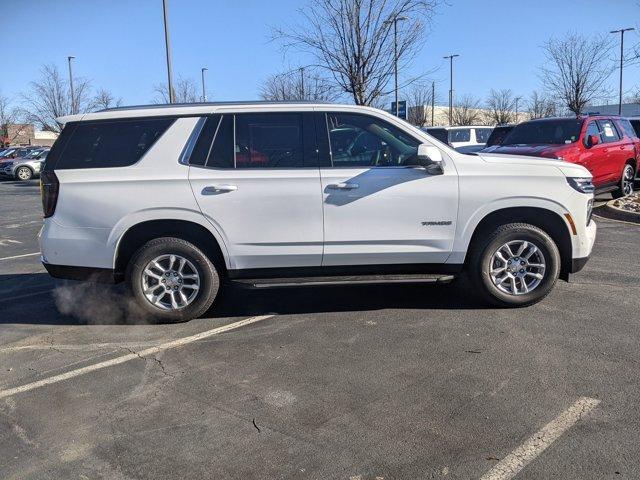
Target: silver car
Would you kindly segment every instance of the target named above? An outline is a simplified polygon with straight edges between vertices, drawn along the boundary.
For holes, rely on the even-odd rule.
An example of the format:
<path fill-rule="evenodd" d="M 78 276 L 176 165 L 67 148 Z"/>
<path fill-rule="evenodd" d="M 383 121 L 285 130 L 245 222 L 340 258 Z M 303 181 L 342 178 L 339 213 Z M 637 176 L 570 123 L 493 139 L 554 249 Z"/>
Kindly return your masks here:
<path fill-rule="evenodd" d="M 46 149 L 35 149 L 27 153 L 25 156 L 8 159 L 0 160 L 0 175 L 6 177 L 10 177 L 17 180 L 26 181 L 39 175 L 45 160 L 50 149 Z"/>

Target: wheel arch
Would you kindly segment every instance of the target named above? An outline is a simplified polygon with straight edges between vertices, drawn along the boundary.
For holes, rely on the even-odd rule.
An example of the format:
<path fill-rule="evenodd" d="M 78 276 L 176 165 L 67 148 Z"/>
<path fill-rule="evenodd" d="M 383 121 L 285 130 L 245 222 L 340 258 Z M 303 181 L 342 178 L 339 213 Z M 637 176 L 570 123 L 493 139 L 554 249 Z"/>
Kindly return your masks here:
<path fill-rule="evenodd" d="M 565 220 L 556 211 L 540 207 L 512 207 L 497 209 L 485 215 L 476 226 L 469 242 L 467 252 L 482 235 L 488 234 L 501 225 L 509 223 L 528 223 L 544 230 L 553 240 L 559 249 L 561 260 L 561 269 L 560 278 L 566 281 L 571 270 L 572 260 L 572 249 L 571 234 Z M 465 266 L 469 258 L 468 252 L 465 258 Z"/>
<path fill-rule="evenodd" d="M 226 274 L 227 266 L 226 258 L 220 243 L 214 234 L 207 228 L 201 224 L 189 220 L 179 219 L 155 219 L 139 222 L 129 227 L 120 238 L 116 246 L 114 262 L 114 271 L 117 279 L 122 280 L 128 263 L 135 252 L 147 242 L 155 238 L 164 237 L 173 237 L 180 238 L 194 244 L 204 252 L 221 270 L 220 274 Z"/>

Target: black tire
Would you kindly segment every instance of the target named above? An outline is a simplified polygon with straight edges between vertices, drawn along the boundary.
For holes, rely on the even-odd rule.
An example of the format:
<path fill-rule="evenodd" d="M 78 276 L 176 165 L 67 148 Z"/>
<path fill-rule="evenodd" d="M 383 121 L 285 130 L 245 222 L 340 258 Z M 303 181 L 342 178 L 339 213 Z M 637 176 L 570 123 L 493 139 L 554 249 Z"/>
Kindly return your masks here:
<path fill-rule="evenodd" d="M 634 190 L 635 170 L 632 164 L 625 164 L 621 176 L 618 187 L 612 194 L 613 198 L 617 199 L 632 194 Z"/>
<path fill-rule="evenodd" d="M 181 322 L 190 320 L 201 316 L 211 307 L 217 296 L 220 284 L 220 276 L 216 267 L 208 257 L 201 250 L 191 243 L 180 238 L 168 237 L 161 237 L 148 242 L 135 252 L 127 266 L 126 275 L 126 280 L 132 294 L 141 308 L 155 320 L 163 322 Z M 165 310 L 155 305 L 148 300 L 143 291 L 143 272 L 147 265 L 153 260 L 162 255 L 178 255 L 189 261 L 195 268 L 200 279 L 200 287 L 191 303 L 179 309 Z"/>
<path fill-rule="evenodd" d="M 466 272 L 475 293 L 484 301 L 495 306 L 506 307 L 523 307 L 537 303 L 550 293 L 559 277 L 561 261 L 560 253 L 556 244 L 548 234 L 539 228 L 529 224 L 521 223 L 513 223 L 500 226 L 488 235 L 483 235 L 476 239 L 471 247 L 466 268 Z M 544 257 L 546 267 L 539 284 L 529 292 L 516 295 L 504 292 L 495 285 L 491 277 L 493 255 L 500 247 L 509 242 L 518 240 L 533 243 L 540 251 Z"/>
<path fill-rule="evenodd" d="M 33 178 L 33 172 L 30 167 L 25 166 L 21 166 L 16 169 L 15 176 L 16 180 L 23 181 L 27 181 Z"/>

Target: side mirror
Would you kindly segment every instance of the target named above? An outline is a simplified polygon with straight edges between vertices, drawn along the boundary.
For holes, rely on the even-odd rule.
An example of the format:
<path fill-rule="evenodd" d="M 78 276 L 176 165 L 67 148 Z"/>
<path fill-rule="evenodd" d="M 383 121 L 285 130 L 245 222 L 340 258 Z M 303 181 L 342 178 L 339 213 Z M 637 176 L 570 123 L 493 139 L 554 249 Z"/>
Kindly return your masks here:
<path fill-rule="evenodd" d="M 443 166 L 443 160 L 441 151 L 436 147 L 426 144 L 420 144 L 418 147 L 416 156 L 409 161 L 406 166 L 414 168 L 421 168 L 426 170 L 429 174 L 436 175 L 443 174 L 442 164 Z"/>
<path fill-rule="evenodd" d="M 600 143 L 600 139 L 598 135 L 589 135 L 587 139 L 587 147 L 589 148 L 596 145 Z"/>

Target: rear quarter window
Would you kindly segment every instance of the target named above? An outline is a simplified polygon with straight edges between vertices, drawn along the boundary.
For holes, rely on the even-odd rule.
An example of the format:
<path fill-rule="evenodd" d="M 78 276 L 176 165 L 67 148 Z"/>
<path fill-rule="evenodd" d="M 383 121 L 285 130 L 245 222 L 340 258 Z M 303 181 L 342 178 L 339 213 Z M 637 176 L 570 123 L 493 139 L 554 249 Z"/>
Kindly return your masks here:
<path fill-rule="evenodd" d="M 142 157 L 169 127 L 176 119 L 163 117 L 164 118 L 130 119 L 89 122 L 70 125 L 64 129 L 63 134 L 54 147 L 56 158 L 55 164 L 49 168 L 62 169 L 107 168 L 129 166 L 139 161 Z"/>

